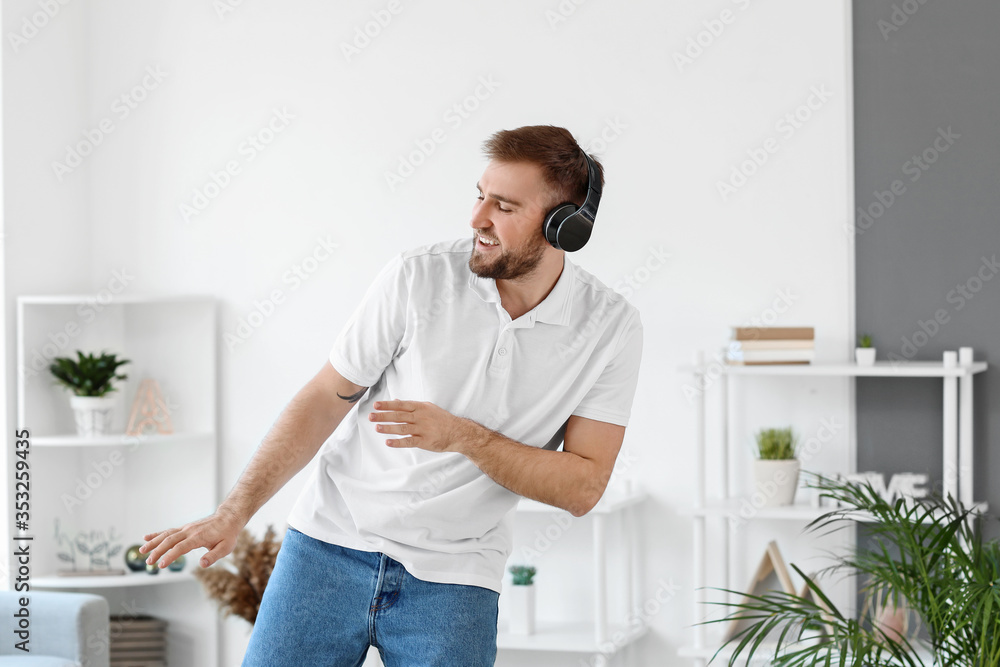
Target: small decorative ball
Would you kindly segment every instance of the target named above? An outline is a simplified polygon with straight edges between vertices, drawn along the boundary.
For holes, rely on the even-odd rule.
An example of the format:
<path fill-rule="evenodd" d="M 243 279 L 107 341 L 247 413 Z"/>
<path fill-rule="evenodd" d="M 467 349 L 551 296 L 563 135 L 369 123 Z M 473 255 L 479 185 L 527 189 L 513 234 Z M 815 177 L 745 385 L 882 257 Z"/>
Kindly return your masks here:
<path fill-rule="evenodd" d="M 153 563 L 149 564 L 146 564 L 145 567 L 148 574 L 155 575 L 159 574 L 160 569 L 157 563 Z"/>
<path fill-rule="evenodd" d="M 125 561 L 128 568 L 133 571 L 142 571 L 146 570 L 146 565 L 145 560 L 147 556 L 139 551 L 141 545 L 136 544 L 129 547 L 125 555 Z"/>
<path fill-rule="evenodd" d="M 185 567 L 186 559 L 183 553 L 168 565 L 168 570 L 176 572 L 181 571 Z"/>

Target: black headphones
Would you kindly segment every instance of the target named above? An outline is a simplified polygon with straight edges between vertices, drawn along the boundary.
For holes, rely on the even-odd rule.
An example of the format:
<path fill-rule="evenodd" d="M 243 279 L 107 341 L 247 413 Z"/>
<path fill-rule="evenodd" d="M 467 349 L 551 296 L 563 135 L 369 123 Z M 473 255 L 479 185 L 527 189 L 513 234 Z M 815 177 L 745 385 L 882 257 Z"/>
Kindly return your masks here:
<path fill-rule="evenodd" d="M 579 210 L 576 205 L 570 202 L 563 203 L 546 214 L 543 225 L 543 233 L 548 242 L 556 248 L 572 253 L 582 248 L 590 238 L 602 192 L 600 175 L 593 159 L 583 150 L 588 166 L 588 189 L 586 198 Z"/>

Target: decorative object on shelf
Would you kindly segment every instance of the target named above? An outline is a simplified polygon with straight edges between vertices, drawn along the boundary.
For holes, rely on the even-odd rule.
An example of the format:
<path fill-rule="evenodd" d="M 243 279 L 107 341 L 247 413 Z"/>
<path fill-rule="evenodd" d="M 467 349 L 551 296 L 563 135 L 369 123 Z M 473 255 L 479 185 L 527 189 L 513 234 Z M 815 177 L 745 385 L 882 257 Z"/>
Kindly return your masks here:
<path fill-rule="evenodd" d="M 899 473 L 892 475 L 887 486 L 884 473 L 874 472 L 861 472 L 848 474 L 833 474 L 828 476 L 831 480 L 845 483 L 858 484 L 870 487 L 883 499 L 890 504 L 900 498 L 909 501 L 927 498 L 930 492 L 925 486 L 929 479 L 927 474 L 913 473 Z M 832 503 L 834 499 L 827 497 Z"/>
<path fill-rule="evenodd" d="M 57 517 L 54 522 L 55 539 L 60 548 L 65 546 L 66 550 L 57 551 L 57 559 L 71 564 L 71 569 L 57 571 L 57 576 L 80 576 L 125 575 L 125 570 L 119 568 L 113 569 L 109 567 L 110 559 L 123 550 L 113 527 L 105 535 L 104 531 L 94 530 L 88 532 L 80 531 L 73 537 L 61 531 L 59 519 Z M 89 560 L 87 569 L 80 568 L 77 563 L 78 556 L 86 556 Z"/>
<path fill-rule="evenodd" d="M 776 590 L 776 586 L 788 594 L 795 594 L 795 589 L 784 559 L 776 542 L 771 540 L 768 545 L 748 588 L 742 595 L 741 605 L 747 603 L 768 591 Z M 734 637 L 740 629 L 742 619 L 730 619 L 724 636 L 727 641 Z"/>
<path fill-rule="evenodd" d="M 125 562 L 129 570 L 137 572 L 146 570 L 146 565 L 145 560 L 146 556 L 139 551 L 141 544 L 134 544 L 127 549 L 124 558 Z"/>
<path fill-rule="evenodd" d="M 855 350 L 855 357 L 856 363 L 860 366 L 870 366 L 874 365 L 876 356 L 876 350 L 872 344 L 872 339 L 870 335 L 864 334 L 859 337 L 858 345 Z"/>
<path fill-rule="evenodd" d="M 216 601 L 223 616 L 236 615 L 254 625 L 265 588 L 271 574 L 281 543 L 275 540 L 276 535 L 272 526 L 268 525 L 263 540 L 257 541 L 246 527 L 238 535 L 233 550 L 230 555 L 207 568 L 195 568 L 193 574 L 202 584 L 209 598 Z"/>
<path fill-rule="evenodd" d="M 756 459 L 754 463 L 755 496 L 763 496 L 759 503 L 756 497 L 753 504 L 763 507 L 773 507 L 790 505 L 794 502 L 801 463 L 796 458 L 796 437 L 791 427 L 779 429 L 762 429 L 755 435 L 756 443 Z"/>
<path fill-rule="evenodd" d="M 917 617 L 926 630 L 916 640 L 878 623 L 889 619 L 847 617 L 806 578 L 809 587 L 830 609 L 824 622 L 832 628 L 824 642 L 803 641 L 822 615 L 824 609 L 815 602 L 787 592 L 767 594 L 746 599 L 738 606 L 721 603 L 734 609 L 727 617 L 707 623 L 741 621 L 748 626 L 726 642 L 737 645 L 732 660 L 752 659 L 759 646 L 758 641 L 780 625 L 793 628 L 773 646 L 774 661 L 784 664 L 862 664 L 874 667 L 894 665 L 993 665 L 1000 654 L 1000 629 L 996 623 L 1000 592 L 995 584 L 1000 577 L 1000 540 L 983 541 L 983 514 L 952 496 L 932 496 L 918 503 L 889 503 L 871 486 L 818 477 L 814 484 L 842 508 L 825 514 L 810 525 L 810 530 L 826 532 L 835 527 L 854 529 L 859 514 L 872 518 L 865 523 L 878 541 L 878 546 L 838 557 L 828 571 L 863 576 L 862 593 L 874 601 L 865 607 L 871 612 L 905 604 Z"/>
<path fill-rule="evenodd" d="M 157 381 L 149 378 L 142 380 L 137 391 L 132 405 L 126 434 L 135 436 L 153 432 L 164 434 L 170 434 L 174 432 L 169 410 L 164 400 Z"/>
<path fill-rule="evenodd" d="M 77 434 L 82 437 L 94 437 L 106 434 L 110 427 L 113 399 L 106 394 L 116 390 L 113 384 L 114 380 L 127 380 L 127 375 L 117 373 L 118 367 L 131 362 L 126 359 L 118 360 L 116 354 L 103 352 L 97 358 L 93 353 L 85 355 L 77 349 L 77 359 L 62 357 L 55 358 L 49 368 L 57 383 L 74 392 L 69 401 L 74 412 Z"/>
<path fill-rule="evenodd" d="M 731 340 L 726 350 L 726 363 L 737 365 L 810 364 L 815 358 L 814 327 L 734 327 Z"/>
<path fill-rule="evenodd" d="M 186 564 L 186 558 L 183 554 L 179 556 L 168 565 L 168 569 L 174 572 L 178 572 L 183 570 Z"/>
<path fill-rule="evenodd" d="M 167 621 L 147 615 L 138 615 L 134 614 L 110 616 L 109 650 L 110 667 L 163 667 L 167 666 Z"/>
<path fill-rule="evenodd" d="M 151 575 L 159 575 L 160 569 L 157 563 L 146 563 L 145 566 L 146 572 Z"/>
<path fill-rule="evenodd" d="M 534 566 L 514 565 L 508 569 L 512 576 L 512 585 L 509 590 L 511 603 L 510 608 L 510 630 L 511 634 L 532 635 L 535 630 L 535 588 L 533 582 L 533 578 L 537 571 Z"/>

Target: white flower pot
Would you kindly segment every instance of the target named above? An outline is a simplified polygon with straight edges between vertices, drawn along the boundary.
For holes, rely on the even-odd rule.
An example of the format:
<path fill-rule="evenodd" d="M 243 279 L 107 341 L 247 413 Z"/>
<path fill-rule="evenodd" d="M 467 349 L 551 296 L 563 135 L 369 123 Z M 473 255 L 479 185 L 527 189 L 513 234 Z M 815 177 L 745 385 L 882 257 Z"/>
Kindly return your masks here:
<path fill-rule="evenodd" d="M 110 431 L 112 410 L 115 399 L 109 396 L 99 397 L 72 395 L 70 399 L 70 405 L 74 412 L 77 433 L 79 437 L 90 438 L 105 435 Z"/>
<path fill-rule="evenodd" d="M 530 635 L 535 632 L 535 586 L 531 585 L 512 585 L 508 590 L 509 595 L 510 629 L 511 634 Z"/>
<path fill-rule="evenodd" d="M 875 362 L 876 354 L 876 350 L 874 347 L 868 348 L 861 348 L 859 347 L 855 349 L 855 357 L 857 365 L 862 366 L 872 366 Z"/>
<path fill-rule="evenodd" d="M 790 505 L 794 502 L 798 481 L 800 466 L 798 459 L 778 460 L 764 460 L 756 459 L 754 463 L 754 472 L 755 488 L 751 500 L 755 507 L 774 507 Z"/>

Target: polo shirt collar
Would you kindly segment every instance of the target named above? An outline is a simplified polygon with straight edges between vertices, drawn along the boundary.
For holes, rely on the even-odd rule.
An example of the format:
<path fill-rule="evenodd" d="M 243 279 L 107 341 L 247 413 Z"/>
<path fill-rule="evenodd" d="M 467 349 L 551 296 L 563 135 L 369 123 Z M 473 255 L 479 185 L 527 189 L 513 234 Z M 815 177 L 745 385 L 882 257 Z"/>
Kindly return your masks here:
<path fill-rule="evenodd" d="M 570 324 L 572 294 L 575 272 L 575 265 L 564 256 L 564 264 L 562 272 L 553 288 L 543 301 L 525 315 L 533 321 L 537 321 L 564 326 Z M 470 271 L 469 286 L 484 302 L 500 303 L 500 298 L 494 278 L 483 278 Z"/>

